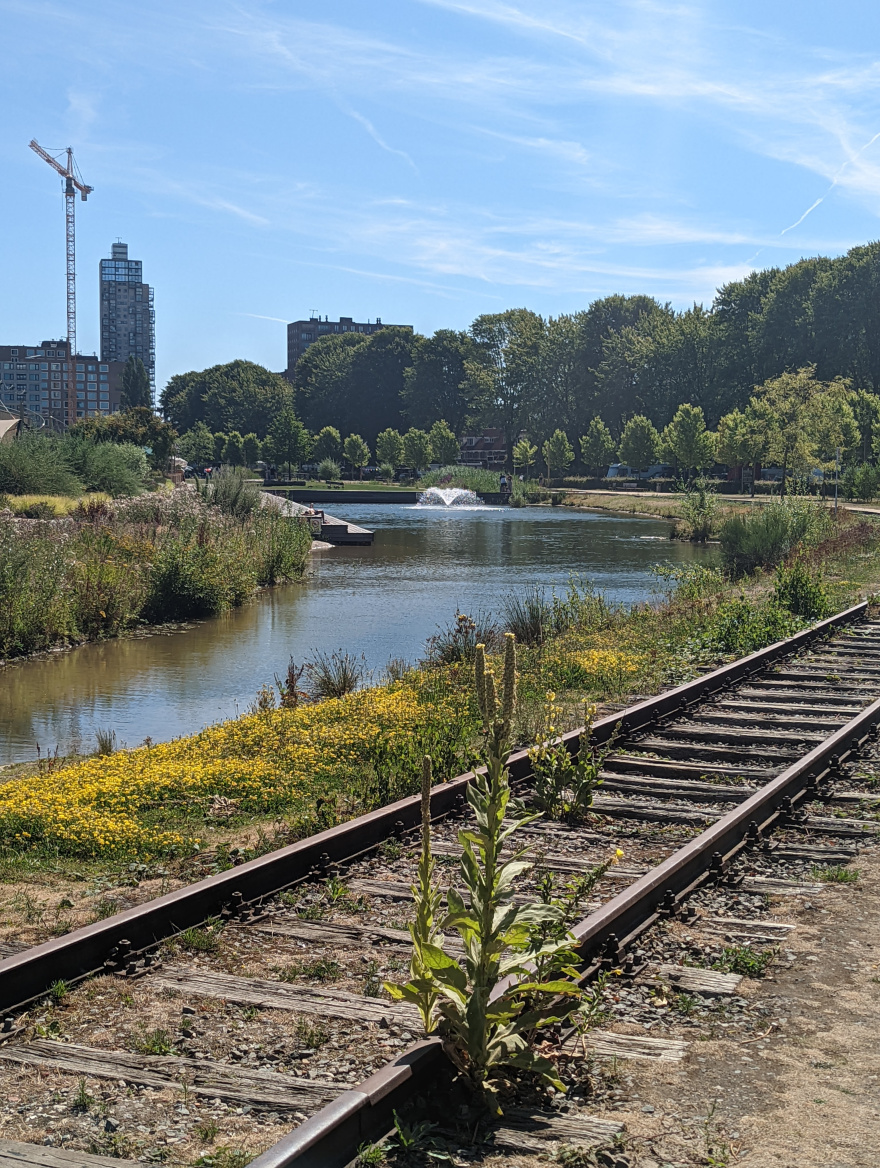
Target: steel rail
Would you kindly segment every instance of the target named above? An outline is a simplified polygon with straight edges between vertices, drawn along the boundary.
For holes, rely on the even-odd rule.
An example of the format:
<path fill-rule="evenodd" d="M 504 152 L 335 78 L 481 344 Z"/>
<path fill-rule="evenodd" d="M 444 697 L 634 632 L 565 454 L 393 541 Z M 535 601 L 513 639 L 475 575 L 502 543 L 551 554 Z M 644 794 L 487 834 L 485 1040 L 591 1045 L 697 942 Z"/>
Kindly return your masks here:
<path fill-rule="evenodd" d="M 418 827 L 420 820 L 420 796 L 411 796 L 216 875 L 0 960 L 0 1013 L 17 1009 L 43 996 L 54 982 L 62 980 L 70 984 L 103 971 L 109 960 L 131 969 L 162 941 L 222 913 L 235 915 L 243 908 L 308 879 L 331 873 L 334 865 L 355 860 L 386 839 Z M 593 741 L 606 744 L 619 730 L 628 735 L 680 712 L 783 658 L 788 657 L 834 631 L 867 615 L 867 602 L 862 602 L 786 639 L 601 720 L 594 724 Z M 462 808 L 473 771 L 434 787 L 431 793 L 431 818 L 441 818 Z M 513 781 L 525 779 L 531 771 L 527 750 L 512 753 L 507 764 Z M 561 738 L 570 751 L 578 750 L 579 730 Z"/>

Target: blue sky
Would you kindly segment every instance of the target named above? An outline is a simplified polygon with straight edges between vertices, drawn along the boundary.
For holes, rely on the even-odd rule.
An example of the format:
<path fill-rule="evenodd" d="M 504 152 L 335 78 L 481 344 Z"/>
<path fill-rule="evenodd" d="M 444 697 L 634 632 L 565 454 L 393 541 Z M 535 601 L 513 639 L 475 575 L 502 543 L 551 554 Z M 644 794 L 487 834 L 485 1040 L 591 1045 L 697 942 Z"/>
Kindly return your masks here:
<path fill-rule="evenodd" d="M 51 149 L 72 145 L 93 195 L 77 207 L 79 347 L 98 345 L 97 264 L 120 236 L 156 288 L 158 384 L 178 372 L 244 356 L 280 370 L 285 364 L 285 321 L 318 312 L 412 324 L 420 331 L 466 326 L 476 314 L 524 305 L 548 315 L 579 309 L 603 294 L 645 292 L 683 308 L 750 270 L 818 253 L 835 254 L 877 237 L 880 203 L 880 68 L 880 7 L 865 2 L 598 3 L 593 0 L 355 0 L 246 2 L 182 0 L 0 0 L 3 71 L 0 92 L 0 343 L 28 343 L 64 333 L 63 215 L 59 180 L 26 146 L 32 136 Z"/>

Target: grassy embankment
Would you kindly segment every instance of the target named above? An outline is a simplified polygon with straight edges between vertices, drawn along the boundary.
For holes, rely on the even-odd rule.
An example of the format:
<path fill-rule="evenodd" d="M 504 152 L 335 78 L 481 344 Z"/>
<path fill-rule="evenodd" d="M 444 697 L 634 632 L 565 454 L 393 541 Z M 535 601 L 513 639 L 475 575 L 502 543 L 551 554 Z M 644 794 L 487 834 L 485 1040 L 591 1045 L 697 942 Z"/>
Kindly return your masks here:
<path fill-rule="evenodd" d="M 259 508 L 259 495 L 248 512 L 221 507 L 222 493 L 216 494 L 217 504 L 190 491 L 162 492 L 111 501 L 95 495 L 75 502 L 64 518 L 16 519 L 0 513 L 0 660 L 62 645 L 116 635 L 134 626 L 209 616 L 241 603 L 261 586 L 301 575 L 312 543 L 305 528 L 270 508 Z M 241 501 L 242 491 L 232 483 L 231 502 Z"/>
<path fill-rule="evenodd" d="M 723 661 L 751 651 L 809 624 L 817 612 L 839 609 L 880 587 L 876 556 L 880 527 L 844 512 L 835 523 L 829 512 L 812 507 L 801 559 L 812 573 L 805 591 L 784 574 L 761 573 L 733 583 L 713 567 L 699 566 L 658 580 L 667 589 L 656 604 L 626 608 L 610 605 L 587 588 L 573 587 L 567 596 L 552 598 L 537 591 L 513 596 L 497 623 L 478 628 L 463 616 L 439 633 L 421 667 L 395 671 L 398 679 L 337 698 L 280 707 L 264 693 L 251 713 L 172 743 L 0 771 L 0 877 L 16 895 L 41 884 L 49 901 L 76 879 L 91 878 L 93 890 L 76 909 L 55 916 L 53 929 L 83 921 L 71 912 L 98 911 L 112 885 L 146 881 L 139 896 L 231 866 L 237 856 L 250 857 L 416 790 L 421 754 L 434 755 L 438 777 L 465 770 L 478 744 L 477 720 L 471 697 L 470 660 L 478 636 L 496 644 L 500 628 L 512 627 L 521 643 L 521 705 L 515 730 L 518 743 L 533 742 L 547 723 L 548 692 L 553 694 L 553 723 L 562 728 L 579 724 L 584 702 L 623 701 L 690 678 Z"/>

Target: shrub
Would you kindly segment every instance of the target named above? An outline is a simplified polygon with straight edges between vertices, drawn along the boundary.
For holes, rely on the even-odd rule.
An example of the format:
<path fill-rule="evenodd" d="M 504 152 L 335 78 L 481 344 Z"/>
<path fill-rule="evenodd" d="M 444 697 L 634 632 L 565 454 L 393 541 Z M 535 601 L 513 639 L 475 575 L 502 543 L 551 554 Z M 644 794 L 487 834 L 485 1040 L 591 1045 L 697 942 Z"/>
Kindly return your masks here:
<path fill-rule="evenodd" d="M 352 693 L 362 684 L 366 674 L 366 661 L 346 652 L 337 651 L 331 654 L 317 653 L 313 661 L 309 662 L 305 667 L 309 677 L 308 688 L 310 695 L 317 699 L 340 698 Z"/>
<path fill-rule="evenodd" d="M 36 494 L 76 495 L 82 492 L 83 484 L 72 471 L 62 455 L 63 440 L 34 434 L 29 434 L 13 442 L 0 444 L 0 492 L 11 495 Z"/>
<path fill-rule="evenodd" d="M 336 460 L 329 458 L 325 458 L 319 464 L 317 473 L 320 480 L 326 482 L 339 480 L 341 473 L 341 469 L 340 465 Z"/>
<path fill-rule="evenodd" d="M 786 498 L 758 508 L 746 516 L 733 516 L 724 523 L 719 534 L 726 566 L 735 576 L 749 573 L 760 567 L 772 566 L 782 561 L 798 543 L 816 543 L 830 528 L 832 521 L 828 512 L 821 504 L 803 500 Z"/>
<path fill-rule="evenodd" d="M 458 663 L 471 663 L 474 659 L 477 645 L 483 643 L 490 651 L 499 645 L 500 635 L 497 627 L 490 614 L 485 614 L 478 610 L 474 617 L 457 612 L 454 620 L 443 627 L 429 641 L 427 647 L 427 658 L 429 662 L 442 665 Z"/>
<path fill-rule="evenodd" d="M 801 622 L 790 612 L 774 603 L 760 605 L 742 595 L 737 599 L 720 604 L 703 633 L 704 642 L 709 650 L 743 656 L 791 635 L 801 627 Z"/>
<path fill-rule="evenodd" d="M 526 645 L 540 645 L 558 628 L 554 603 L 547 600 L 544 587 L 527 585 L 521 592 L 512 592 L 507 594 L 502 603 L 502 618 L 505 630 L 513 633 L 519 643 Z"/>
<path fill-rule="evenodd" d="M 64 459 L 88 490 L 105 492 L 114 497 L 133 496 L 142 492 L 148 476 L 148 466 L 146 456 L 142 449 L 130 443 L 97 443 L 85 437 L 68 437 L 61 447 Z"/>
<path fill-rule="evenodd" d="M 212 480 L 197 488 L 202 496 L 209 505 L 216 507 L 225 514 L 240 519 L 248 518 L 261 509 L 261 491 L 257 485 L 248 480 L 247 472 L 237 467 L 223 467 L 214 476 Z"/>
<path fill-rule="evenodd" d="M 680 505 L 684 520 L 676 527 L 676 536 L 698 542 L 705 542 L 712 534 L 716 525 L 719 508 L 718 497 L 705 479 L 700 478 L 686 491 Z"/>
<path fill-rule="evenodd" d="M 809 619 L 822 619 L 831 613 L 831 604 L 819 572 L 811 572 L 801 556 L 797 556 L 789 566 L 781 564 L 777 567 L 775 584 L 772 596 L 773 601 L 792 614 Z"/>

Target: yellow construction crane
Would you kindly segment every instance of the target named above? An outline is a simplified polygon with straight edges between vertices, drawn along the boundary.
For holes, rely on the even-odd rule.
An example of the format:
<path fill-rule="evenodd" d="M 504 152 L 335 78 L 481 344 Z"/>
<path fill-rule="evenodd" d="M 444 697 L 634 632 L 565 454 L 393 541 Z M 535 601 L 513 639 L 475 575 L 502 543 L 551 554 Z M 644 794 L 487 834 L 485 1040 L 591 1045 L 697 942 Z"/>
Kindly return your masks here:
<path fill-rule="evenodd" d="M 76 343 L 76 283 L 75 260 L 75 203 L 76 191 L 80 192 L 82 200 L 86 201 L 88 195 L 94 188 L 84 183 L 75 163 L 72 148 L 59 152 L 62 157 L 66 154 L 66 165 L 41 147 L 33 138 L 28 145 L 61 176 L 64 181 L 66 232 L 67 333 L 69 348 L 69 359 L 74 361 L 77 350 Z M 74 381 L 71 375 L 70 384 Z"/>

